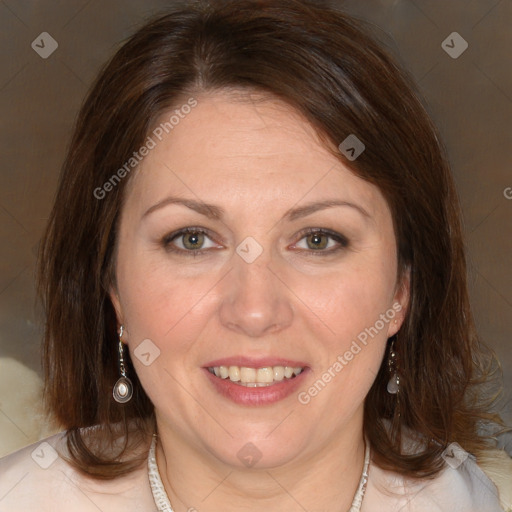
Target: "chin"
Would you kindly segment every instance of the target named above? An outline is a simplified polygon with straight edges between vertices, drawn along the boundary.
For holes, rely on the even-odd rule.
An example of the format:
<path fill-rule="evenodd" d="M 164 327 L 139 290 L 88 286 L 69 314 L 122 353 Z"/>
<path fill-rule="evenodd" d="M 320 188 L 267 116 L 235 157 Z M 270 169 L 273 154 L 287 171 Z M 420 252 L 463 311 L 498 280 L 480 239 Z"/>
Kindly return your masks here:
<path fill-rule="evenodd" d="M 269 428 L 264 435 L 254 435 L 247 432 L 247 435 L 238 436 L 219 446 L 210 446 L 209 451 L 213 454 L 215 458 L 227 465 L 242 470 L 250 469 L 259 470 L 273 469 L 277 467 L 281 467 L 291 462 L 304 452 L 302 447 L 304 442 L 285 433 L 280 435 L 276 433 L 268 434 L 276 425 L 275 423 L 270 430 Z"/>

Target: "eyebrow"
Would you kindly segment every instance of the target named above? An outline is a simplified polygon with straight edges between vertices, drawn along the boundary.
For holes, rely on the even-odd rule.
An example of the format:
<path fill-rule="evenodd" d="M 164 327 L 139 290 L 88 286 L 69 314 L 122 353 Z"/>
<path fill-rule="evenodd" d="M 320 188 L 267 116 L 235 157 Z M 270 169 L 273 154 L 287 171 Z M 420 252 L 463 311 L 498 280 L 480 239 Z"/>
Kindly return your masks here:
<path fill-rule="evenodd" d="M 195 200 L 169 196 L 150 207 L 143 215 L 143 219 L 153 212 L 171 204 L 175 204 L 182 205 L 194 211 L 211 219 L 221 220 L 225 212 L 224 209 L 218 206 Z M 351 202 L 339 200 L 325 200 L 309 203 L 299 207 L 290 209 L 283 215 L 283 219 L 289 221 L 293 221 L 312 214 L 318 211 L 334 207 L 341 206 L 350 207 L 354 209 L 367 219 L 371 219 L 371 215 L 361 206 Z"/>

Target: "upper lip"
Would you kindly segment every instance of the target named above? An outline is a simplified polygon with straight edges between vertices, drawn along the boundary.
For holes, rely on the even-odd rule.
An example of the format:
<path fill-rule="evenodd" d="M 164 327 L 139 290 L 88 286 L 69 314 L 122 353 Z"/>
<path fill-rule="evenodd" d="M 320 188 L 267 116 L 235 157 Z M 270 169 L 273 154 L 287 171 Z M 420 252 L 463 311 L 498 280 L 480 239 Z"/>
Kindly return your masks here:
<path fill-rule="evenodd" d="M 241 356 L 234 356 L 217 359 L 209 362 L 205 364 L 205 368 L 209 368 L 223 366 L 234 366 L 255 368 L 259 368 L 275 366 L 286 366 L 295 368 L 299 367 L 304 368 L 308 365 L 302 361 L 300 361 L 277 357 L 270 357 L 272 356 L 253 358 L 239 355 Z"/>

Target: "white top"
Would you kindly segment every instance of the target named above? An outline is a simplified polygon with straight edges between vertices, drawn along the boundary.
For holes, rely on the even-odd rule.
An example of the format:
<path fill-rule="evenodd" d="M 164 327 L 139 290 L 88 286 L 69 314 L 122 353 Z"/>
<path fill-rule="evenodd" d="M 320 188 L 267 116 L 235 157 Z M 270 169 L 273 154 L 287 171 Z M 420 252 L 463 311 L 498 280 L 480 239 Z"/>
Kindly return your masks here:
<path fill-rule="evenodd" d="M 110 481 L 95 480 L 82 475 L 71 467 L 65 460 L 58 456 L 57 451 L 67 456 L 68 454 L 63 431 L 0 459 L 0 512 L 38 511 L 43 512 L 157 512 L 150 487 L 147 464 L 128 475 Z M 381 469 L 374 464 L 370 464 L 368 484 L 361 512 L 486 512 L 502 512 L 496 487 L 470 456 L 461 465 L 448 465 L 432 480 L 412 480 Z"/>

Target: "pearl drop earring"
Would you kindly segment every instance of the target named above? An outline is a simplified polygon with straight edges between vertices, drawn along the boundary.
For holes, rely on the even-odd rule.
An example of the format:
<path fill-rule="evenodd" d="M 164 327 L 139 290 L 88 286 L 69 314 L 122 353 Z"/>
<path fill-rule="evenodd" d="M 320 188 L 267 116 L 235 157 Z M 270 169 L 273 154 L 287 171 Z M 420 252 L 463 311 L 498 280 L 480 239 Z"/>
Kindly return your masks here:
<path fill-rule="evenodd" d="M 119 368 L 121 376 L 114 385 L 113 390 L 113 398 L 119 403 L 126 403 L 131 400 L 133 393 L 133 385 L 130 379 L 128 378 L 124 362 L 124 345 L 121 339 L 123 334 L 123 327 L 121 324 L 119 334 L 119 343 L 118 347 L 119 353 Z"/>

